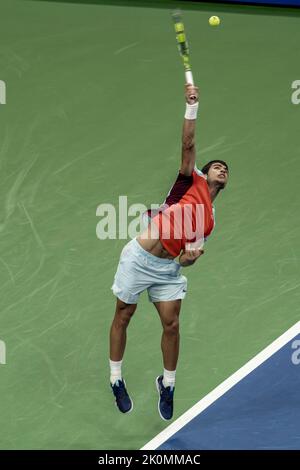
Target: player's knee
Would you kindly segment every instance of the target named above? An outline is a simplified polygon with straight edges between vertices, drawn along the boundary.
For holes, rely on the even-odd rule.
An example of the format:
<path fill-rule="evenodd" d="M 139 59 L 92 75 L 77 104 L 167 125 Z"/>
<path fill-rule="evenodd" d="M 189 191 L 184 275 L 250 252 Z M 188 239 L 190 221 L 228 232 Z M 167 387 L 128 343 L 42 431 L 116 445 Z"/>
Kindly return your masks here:
<path fill-rule="evenodd" d="M 175 336 L 179 334 L 179 320 L 177 319 L 173 319 L 173 320 L 166 322 L 163 325 L 164 330 L 165 334 L 172 336 Z"/>
<path fill-rule="evenodd" d="M 122 306 L 121 306 L 117 309 L 116 316 L 116 326 L 122 328 L 127 327 L 130 321 L 130 320 L 134 313 L 136 309 L 136 305 L 131 305 L 127 304 Z"/>

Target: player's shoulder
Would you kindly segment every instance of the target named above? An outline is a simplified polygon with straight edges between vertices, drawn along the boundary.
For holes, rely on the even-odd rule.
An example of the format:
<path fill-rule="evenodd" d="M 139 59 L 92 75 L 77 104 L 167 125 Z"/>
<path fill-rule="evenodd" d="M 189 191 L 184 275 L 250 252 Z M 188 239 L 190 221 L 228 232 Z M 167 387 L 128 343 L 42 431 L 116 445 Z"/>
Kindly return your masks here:
<path fill-rule="evenodd" d="M 194 170 L 194 171 L 197 175 L 202 177 L 205 178 L 205 176 L 203 172 L 199 169 L 198 168 L 196 164 L 195 163 Z"/>
<path fill-rule="evenodd" d="M 194 167 L 192 174 L 184 174 L 180 169 L 177 177 L 177 181 L 185 180 L 188 181 L 193 181 L 193 175 L 196 175 L 202 177 L 206 182 L 206 176 L 195 164 Z"/>

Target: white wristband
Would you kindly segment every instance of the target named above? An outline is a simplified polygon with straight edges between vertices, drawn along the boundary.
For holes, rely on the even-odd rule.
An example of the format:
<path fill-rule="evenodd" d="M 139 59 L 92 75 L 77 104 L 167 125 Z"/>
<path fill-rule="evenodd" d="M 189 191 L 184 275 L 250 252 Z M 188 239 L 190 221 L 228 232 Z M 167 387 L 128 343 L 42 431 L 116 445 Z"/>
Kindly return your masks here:
<path fill-rule="evenodd" d="M 185 119 L 191 120 L 195 120 L 197 118 L 197 114 L 198 110 L 199 102 L 197 102 L 193 104 L 186 104 Z"/>

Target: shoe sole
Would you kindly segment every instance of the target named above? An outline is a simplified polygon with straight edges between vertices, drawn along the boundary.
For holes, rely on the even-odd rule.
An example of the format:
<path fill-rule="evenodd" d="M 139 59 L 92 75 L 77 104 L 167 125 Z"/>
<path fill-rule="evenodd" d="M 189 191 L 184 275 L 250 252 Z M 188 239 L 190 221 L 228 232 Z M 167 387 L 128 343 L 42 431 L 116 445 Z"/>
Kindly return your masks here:
<path fill-rule="evenodd" d="M 159 403 L 160 405 L 160 387 L 158 381 L 158 380 L 160 376 L 159 375 L 156 379 L 156 386 L 159 397 L 158 402 L 158 411 L 160 416 L 162 420 L 167 421 L 171 421 L 169 420 L 173 418 L 168 419 L 164 418 L 161 413 L 160 410 Z"/>
<path fill-rule="evenodd" d="M 122 411 L 119 409 L 117 404 L 115 400 L 115 405 L 118 411 L 122 413 L 123 414 L 128 414 L 132 412 L 133 408 L 133 402 L 130 397 L 131 403 L 131 408 L 127 411 L 123 412 L 125 411 Z"/>

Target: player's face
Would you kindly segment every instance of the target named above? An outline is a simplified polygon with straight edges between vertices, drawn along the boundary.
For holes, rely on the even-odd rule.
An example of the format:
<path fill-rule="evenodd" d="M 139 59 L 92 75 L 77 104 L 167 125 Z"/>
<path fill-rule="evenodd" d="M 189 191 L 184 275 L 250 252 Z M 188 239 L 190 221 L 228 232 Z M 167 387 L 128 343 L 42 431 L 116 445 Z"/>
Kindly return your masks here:
<path fill-rule="evenodd" d="M 213 163 L 210 168 L 207 177 L 208 184 L 217 183 L 220 185 L 222 189 L 226 186 L 228 179 L 228 171 L 226 167 L 223 164 L 219 163 Z"/>

